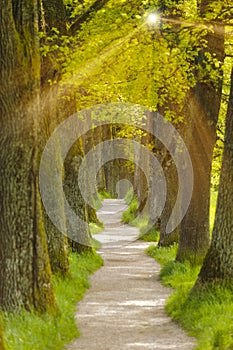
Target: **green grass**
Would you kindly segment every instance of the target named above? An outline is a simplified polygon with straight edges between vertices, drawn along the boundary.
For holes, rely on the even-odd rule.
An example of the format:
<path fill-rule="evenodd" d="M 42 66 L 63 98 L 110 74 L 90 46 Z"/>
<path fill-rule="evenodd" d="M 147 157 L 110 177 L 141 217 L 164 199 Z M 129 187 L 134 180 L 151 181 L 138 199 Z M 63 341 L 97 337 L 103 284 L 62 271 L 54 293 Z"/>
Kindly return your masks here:
<path fill-rule="evenodd" d="M 136 212 L 138 208 L 138 202 L 136 197 L 134 196 L 128 205 L 129 205 L 128 209 L 122 214 L 122 221 L 126 223 L 131 224 L 136 218 Z"/>
<path fill-rule="evenodd" d="M 184 328 L 188 331 L 190 335 L 197 337 L 198 341 L 197 350 L 213 350 L 211 349 L 227 350 L 233 349 L 233 297 L 232 292 L 221 287 L 211 286 L 205 290 L 197 290 L 188 295 L 190 288 L 181 288 L 169 298 L 167 305 L 167 311 L 174 319 L 179 321 Z"/>
<path fill-rule="evenodd" d="M 56 350 L 63 349 L 64 345 L 69 343 L 79 335 L 74 316 L 77 302 L 81 300 L 87 288 L 89 288 L 88 276 L 100 267 L 103 263 L 102 258 L 97 254 L 86 253 L 81 255 L 73 254 L 70 257 L 71 277 L 63 280 L 53 276 L 54 286 L 59 312 L 56 316 L 47 315 L 40 316 L 33 312 L 22 311 L 18 314 L 14 313 L 10 314 L 2 313 L 3 321 L 5 342 L 8 350 Z"/>
<path fill-rule="evenodd" d="M 132 188 L 130 188 L 128 192 L 127 192 L 125 197 L 124 199 L 127 205 L 128 203 L 128 206 L 131 202 L 134 196 L 133 190 L 133 186 Z"/>
<path fill-rule="evenodd" d="M 96 195 L 93 199 L 92 197 L 93 202 L 92 206 L 97 210 L 99 210 L 102 206 L 102 201 L 105 199 L 110 199 L 115 198 L 115 197 L 106 191 L 104 190 L 102 190 L 98 192 L 97 197 Z"/>
<path fill-rule="evenodd" d="M 89 223 L 89 226 L 91 235 L 97 234 L 103 231 L 104 227 L 103 223 L 102 223 L 99 225 L 95 223 Z"/>
<path fill-rule="evenodd" d="M 122 221 L 138 228 L 139 228 L 140 232 L 142 233 L 145 229 L 148 223 L 148 220 L 149 218 L 145 216 L 143 217 L 139 215 L 137 215 L 138 203 L 137 198 L 134 196 L 128 205 L 129 205 L 128 209 L 122 214 Z"/>
<path fill-rule="evenodd" d="M 128 208 L 122 215 L 122 221 L 138 228 L 140 232 L 139 235 L 139 239 L 150 242 L 157 242 L 159 239 L 159 234 L 158 230 L 154 227 L 147 229 L 149 218 L 149 216 L 145 216 L 137 215 L 138 203 L 137 198 L 134 196 L 132 199 L 132 190 L 127 193 L 127 194 L 125 198 L 126 203 L 130 206 Z"/>
<path fill-rule="evenodd" d="M 158 247 L 154 245 L 152 245 L 146 250 L 149 256 L 150 256 L 156 260 L 156 261 L 162 265 L 164 265 L 169 262 L 174 260 L 176 256 L 178 245 L 176 244 L 172 245 L 174 246 L 168 247 Z"/>
<path fill-rule="evenodd" d="M 158 229 L 154 226 L 147 230 L 147 222 L 145 226 L 145 223 L 140 229 L 140 234 L 139 238 L 142 240 L 149 242 L 158 242 L 159 240 L 159 233 Z M 147 221 L 148 223 L 148 220 Z"/>
<path fill-rule="evenodd" d="M 204 289 L 197 288 L 191 289 L 195 283 L 200 267 L 191 267 L 188 262 L 180 263 L 174 260 L 176 255 L 177 245 L 172 247 L 168 248 L 160 248 L 152 246 L 147 249 L 147 253 L 158 261 L 162 266 L 160 274 L 160 278 L 163 284 L 174 288 L 175 292 L 171 295 L 166 304 L 166 309 L 168 313 L 174 320 L 178 321 L 189 334 L 197 338 L 197 345 L 195 349 L 202 350 L 233 350 L 233 295 L 231 290 L 215 285 L 211 285 Z"/>
<path fill-rule="evenodd" d="M 98 192 L 98 197 L 99 195 L 100 200 L 107 199 L 114 199 L 115 197 L 111 194 L 108 192 L 104 190 L 102 190 Z"/>

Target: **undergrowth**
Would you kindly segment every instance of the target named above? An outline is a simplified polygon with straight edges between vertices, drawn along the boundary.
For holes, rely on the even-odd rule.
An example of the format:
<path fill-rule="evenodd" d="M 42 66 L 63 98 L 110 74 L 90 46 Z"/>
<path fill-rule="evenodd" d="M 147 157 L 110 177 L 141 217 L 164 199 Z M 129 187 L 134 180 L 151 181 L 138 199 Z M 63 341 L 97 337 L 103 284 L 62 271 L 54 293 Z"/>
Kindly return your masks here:
<path fill-rule="evenodd" d="M 99 196 L 100 200 L 107 199 L 113 199 L 116 197 L 114 196 L 110 193 L 104 190 L 102 190 L 98 192 L 98 198 Z"/>
<path fill-rule="evenodd" d="M 89 226 L 91 235 L 96 234 L 97 234 L 103 231 L 104 227 L 104 226 L 102 222 L 100 224 L 92 223 L 93 222 L 89 223 Z"/>
<path fill-rule="evenodd" d="M 62 348 L 76 338 L 79 334 L 75 320 L 76 303 L 81 300 L 86 290 L 89 286 L 88 276 L 100 267 L 103 263 L 102 258 L 96 253 L 86 253 L 81 255 L 75 254 L 71 254 L 70 261 L 71 277 L 63 279 L 54 276 L 53 280 L 56 298 L 59 311 L 56 316 L 47 314 L 40 316 L 34 312 L 28 312 L 23 310 L 19 313 L 2 313 L 4 332 L 4 339 L 6 344 L 7 350 L 57 350 Z"/>
<path fill-rule="evenodd" d="M 159 240 L 159 232 L 157 227 L 155 226 L 150 227 L 152 228 L 147 229 L 147 225 L 140 227 L 140 234 L 139 238 L 142 240 L 149 242 L 158 242 Z"/>
<path fill-rule="evenodd" d="M 136 220 L 138 206 L 138 202 L 136 197 L 134 196 L 130 202 L 131 203 L 126 203 L 130 206 L 128 208 L 124 213 L 123 211 L 122 217 L 122 221 L 129 224 L 133 224 L 131 223 Z M 134 226 L 135 224 L 135 222 L 134 222 Z"/>
<path fill-rule="evenodd" d="M 143 216 L 141 215 L 137 212 L 138 208 L 138 202 L 136 197 L 134 195 L 132 198 L 132 190 L 130 190 L 127 194 L 125 198 L 125 200 L 129 207 L 128 208 L 122 215 L 122 221 L 138 228 L 140 233 L 138 238 L 145 241 L 152 242 L 157 242 L 159 239 L 159 233 L 157 227 L 154 226 L 148 229 L 149 216 L 145 215 Z"/>
<path fill-rule="evenodd" d="M 215 285 L 210 285 L 205 288 L 193 288 L 200 269 L 200 267 L 193 267 L 187 262 L 181 263 L 175 261 L 177 246 L 167 248 L 158 248 L 154 246 L 149 247 L 147 251 L 149 255 L 155 258 L 162 266 L 160 274 L 160 279 L 165 286 L 170 286 L 176 290 L 169 298 L 166 304 L 166 309 L 169 315 L 175 320 L 179 322 L 188 334 L 197 338 L 197 345 L 194 349 L 203 350 L 211 350 L 215 349 L 222 350 L 233 350 L 233 294 L 229 289 Z"/>

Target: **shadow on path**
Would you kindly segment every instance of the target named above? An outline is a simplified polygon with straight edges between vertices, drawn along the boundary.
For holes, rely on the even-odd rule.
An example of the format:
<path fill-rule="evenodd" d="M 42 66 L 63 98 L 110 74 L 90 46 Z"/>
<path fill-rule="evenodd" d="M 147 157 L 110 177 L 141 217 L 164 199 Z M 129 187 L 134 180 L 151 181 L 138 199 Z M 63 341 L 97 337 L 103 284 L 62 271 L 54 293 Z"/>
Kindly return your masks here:
<path fill-rule="evenodd" d="M 170 293 L 169 289 L 162 286 L 158 279 L 160 266 L 151 258 L 146 255 L 144 251 L 151 243 L 136 241 L 138 230 L 127 225 L 121 223 L 122 212 L 127 208 L 123 200 L 115 200 L 111 199 L 103 201 L 103 206 L 97 215 L 104 223 L 106 229 L 95 237 L 104 244 L 100 251 L 106 264 L 91 277 L 91 287 L 82 301 L 78 304 L 76 317 L 78 326 L 82 335 L 71 345 L 66 349 L 73 350 L 117 350 L 166 349 L 189 350 L 194 348 L 194 339 L 187 336 L 181 328 L 166 315 L 164 308 L 165 302 Z"/>

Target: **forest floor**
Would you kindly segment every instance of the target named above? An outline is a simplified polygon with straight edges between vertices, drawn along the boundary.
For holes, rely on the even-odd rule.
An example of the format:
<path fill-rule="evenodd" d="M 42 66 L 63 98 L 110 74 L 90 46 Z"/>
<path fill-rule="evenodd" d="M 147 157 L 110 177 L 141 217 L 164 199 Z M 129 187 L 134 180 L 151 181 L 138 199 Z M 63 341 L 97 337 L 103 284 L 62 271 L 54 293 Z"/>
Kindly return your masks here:
<path fill-rule="evenodd" d="M 189 350 L 194 348 L 195 340 L 187 335 L 165 312 L 165 303 L 172 290 L 162 286 L 159 281 L 159 275 L 160 265 L 146 255 L 145 250 L 151 243 L 137 241 L 138 229 L 121 223 L 122 212 L 127 208 L 123 200 L 108 199 L 103 201 L 103 206 L 98 213 L 99 218 L 104 222 L 105 228 L 103 232 L 95 236 L 103 245 L 99 252 L 104 259 L 105 265 L 91 277 L 91 287 L 86 294 L 83 300 L 78 304 L 76 317 L 81 336 L 66 348 L 70 350 L 117 350 L 166 349 Z"/>

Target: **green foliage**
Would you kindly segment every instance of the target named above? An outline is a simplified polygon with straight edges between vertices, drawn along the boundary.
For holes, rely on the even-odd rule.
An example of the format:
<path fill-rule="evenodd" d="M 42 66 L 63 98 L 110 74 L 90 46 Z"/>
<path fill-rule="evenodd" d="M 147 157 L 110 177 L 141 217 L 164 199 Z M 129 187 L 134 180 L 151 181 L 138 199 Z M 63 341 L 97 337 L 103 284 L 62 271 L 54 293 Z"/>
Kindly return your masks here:
<path fill-rule="evenodd" d="M 214 224 L 216 208 L 217 201 L 217 197 L 218 193 L 215 191 L 211 191 L 210 204 L 210 220 L 209 218 L 210 224 L 210 231 L 212 234 Z"/>
<path fill-rule="evenodd" d="M 149 255 L 155 258 L 158 262 L 162 264 L 162 268 L 160 274 L 160 278 L 163 284 L 175 288 L 175 291 L 169 298 L 166 305 L 166 309 L 169 315 L 183 326 L 189 334 L 197 338 L 198 342 L 196 349 L 201 350 L 228 350 L 233 349 L 233 295 L 231 290 L 215 285 L 210 285 L 205 288 L 193 288 L 201 266 L 192 268 L 188 262 L 182 263 L 175 261 L 177 247 L 165 248 L 158 248 L 152 245 L 147 251 Z"/>
<path fill-rule="evenodd" d="M 120 5 L 110 0 L 100 11 L 94 12 L 88 22 L 82 24 L 82 28 L 77 35 L 79 46 L 78 50 L 74 48 L 68 63 L 65 67 L 62 84 L 65 90 L 70 84 L 75 92 L 80 109 L 99 103 L 118 101 L 125 101 L 140 104 L 157 110 L 158 106 L 165 106 L 164 115 L 176 122 L 182 120 L 181 115 L 172 113 L 167 106 L 175 104 L 181 112 L 182 103 L 189 88 L 195 85 L 196 79 L 194 73 L 195 58 L 206 43 L 203 38 L 207 29 L 199 26 L 194 26 L 188 21 L 193 18 L 194 4 L 183 12 L 187 19 L 178 35 L 174 33 L 173 23 L 163 22 L 163 35 L 160 35 L 159 28 L 150 28 L 146 21 L 148 13 L 154 8 L 158 7 L 158 2 L 138 1 L 121 1 Z M 66 0 L 67 6 L 77 9 L 81 12 L 90 5 L 91 1 L 78 2 Z M 172 2 L 172 6 L 176 7 L 175 2 Z"/>
<path fill-rule="evenodd" d="M 90 7 L 96 1 L 92 0 L 82 0 L 84 1 L 76 0 L 64 0 L 64 3 L 69 13 L 69 17 L 72 19 L 78 17 L 78 18 L 82 16 Z"/>
<path fill-rule="evenodd" d="M 213 20 L 214 19 L 220 21 L 224 21 L 232 18 L 233 12 L 232 6 L 228 6 L 231 4 L 226 0 L 221 0 L 223 1 L 216 0 L 211 1 L 207 2 L 206 6 L 205 15 L 205 19 L 209 20 Z"/>
<path fill-rule="evenodd" d="M 57 277 L 53 277 L 54 286 L 59 313 L 54 316 L 46 314 L 41 316 L 33 312 L 28 312 L 23 310 L 18 314 L 14 313 L 10 314 L 3 313 L 4 336 L 7 349 L 11 350 L 40 350 L 44 349 L 49 350 L 56 350 L 61 349 L 79 335 L 74 317 L 77 303 L 83 296 L 87 288 L 89 288 L 88 275 L 98 269 L 103 263 L 101 257 L 95 253 L 86 253 L 81 255 L 73 254 L 70 257 L 70 261 L 71 277 L 63 280 Z"/>

